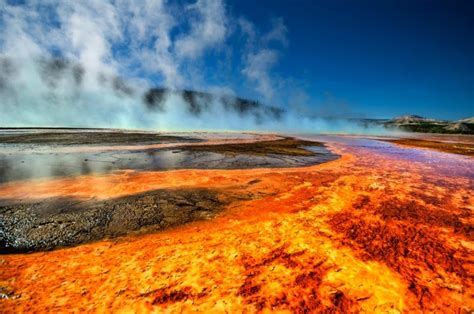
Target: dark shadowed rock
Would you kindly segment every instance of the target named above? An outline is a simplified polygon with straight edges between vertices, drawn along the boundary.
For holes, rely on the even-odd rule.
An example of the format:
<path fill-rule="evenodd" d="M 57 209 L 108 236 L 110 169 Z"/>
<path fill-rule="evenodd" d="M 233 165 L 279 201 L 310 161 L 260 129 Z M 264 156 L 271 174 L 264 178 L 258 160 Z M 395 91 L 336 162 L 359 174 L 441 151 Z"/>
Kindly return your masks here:
<path fill-rule="evenodd" d="M 223 193 L 204 189 L 189 189 L 185 190 L 159 190 L 103 201 L 84 201 L 72 198 L 54 198 L 33 202 L 4 200 L 0 201 L 0 252 L 5 253 L 46 250 L 124 235 L 130 232 L 152 232 L 194 221 L 214 217 L 230 201 Z"/>

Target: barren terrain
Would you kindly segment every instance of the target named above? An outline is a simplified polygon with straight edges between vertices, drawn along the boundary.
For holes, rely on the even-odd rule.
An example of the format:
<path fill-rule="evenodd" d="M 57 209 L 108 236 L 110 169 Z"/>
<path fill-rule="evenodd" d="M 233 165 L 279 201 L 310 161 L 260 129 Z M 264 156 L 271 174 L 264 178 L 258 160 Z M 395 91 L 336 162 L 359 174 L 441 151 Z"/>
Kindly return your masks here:
<path fill-rule="evenodd" d="M 147 200 L 155 205 L 166 195 L 177 195 L 185 191 L 207 191 L 214 201 L 205 211 L 212 213 L 208 217 L 159 232 L 153 229 L 71 247 L 26 254 L 5 254 L 0 257 L 0 305 L 3 312 L 63 311 L 74 309 L 81 311 L 145 311 L 264 312 L 270 310 L 288 312 L 389 312 L 434 311 L 446 313 L 470 312 L 474 309 L 473 286 L 474 167 L 472 157 L 360 138 L 335 136 L 304 138 L 324 143 L 338 158 L 300 165 L 229 169 L 174 169 L 163 171 L 135 169 L 50 177 L 32 180 L 13 180 L 0 186 L 2 202 L 33 204 L 53 199 L 80 199 L 95 208 L 118 201 L 123 205 L 114 208 L 118 211 L 133 212 L 134 198 L 129 205 L 126 197 L 160 195 Z M 285 161 L 305 157 L 304 145 L 284 150 Z M 232 159 L 236 149 L 233 145 L 215 149 Z M 273 147 L 270 153 L 245 154 L 249 159 L 273 156 Z M 183 198 L 191 200 L 187 208 L 192 214 L 197 207 L 191 196 L 180 194 Z M 45 206 L 51 214 L 58 214 L 51 207 Z"/>

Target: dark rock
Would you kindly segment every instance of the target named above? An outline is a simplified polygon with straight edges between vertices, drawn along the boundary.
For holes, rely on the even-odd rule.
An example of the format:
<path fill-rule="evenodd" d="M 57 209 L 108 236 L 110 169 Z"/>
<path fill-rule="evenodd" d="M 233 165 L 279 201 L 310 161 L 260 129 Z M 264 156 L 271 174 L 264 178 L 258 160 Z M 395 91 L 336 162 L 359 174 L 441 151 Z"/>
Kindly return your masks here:
<path fill-rule="evenodd" d="M 0 201 L 0 253 L 7 253 L 54 249 L 60 247 L 69 246 L 106 238 L 112 238 L 134 232 L 152 232 L 194 221 L 213 217 L 221 210 L 228 201 L 224 195 L 214 191 L 202 189 L 191 190 L 157 190 L 140 194 L 102 201 L 81 201 L 71 198 L 59 198 L 30 202 Z"/>

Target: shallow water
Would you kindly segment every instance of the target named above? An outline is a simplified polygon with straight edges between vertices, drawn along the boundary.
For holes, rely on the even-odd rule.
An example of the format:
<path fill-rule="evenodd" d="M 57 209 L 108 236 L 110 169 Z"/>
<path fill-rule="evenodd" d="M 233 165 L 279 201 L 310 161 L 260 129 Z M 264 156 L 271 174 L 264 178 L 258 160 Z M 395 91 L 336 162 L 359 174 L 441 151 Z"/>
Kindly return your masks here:
<path fill-rule="evenodd" d="M 474 161 L 471 157 L 449 153 L 441 152 L 429 149 L 425 149 L 406 147 L 391 143 L 375 139 L 362 138 L 350 136 L 324 136 L 305 136 L 300 138 L 339 144 L 350 149 L 357 149 L 357 151 L 365 151 L 375 157 L 382 158 L 386 160 L 402 160 L 420 164 L 446 176 L 464 177 L 470 179 L 474 179 Z"/>
<path fill-rule="evenodd" d="M 65 152 L 46 145 L 38 146 L 37 149 L 23 145 L 8 145 L 4 144 L 0 153 L 0 183 L 22 180 L 26 180 L 51 177 L 63 177 L 92 174 L 92 173 L 101 174 L 121 170 L 141 170 L 145 171 L 180 169 L 235 169 L 295 167 L 318 164 L 339 158 L 324 147 L 306 147 L 307 149 L 315 152 L 315 156 L 296 156 L 276 155 L 258 156 L 242 154 L 226 155 L 209 151 L 190 151 L 178 148 L 127 150 L 82 151 L 79 149 L 75 152 Z"/>

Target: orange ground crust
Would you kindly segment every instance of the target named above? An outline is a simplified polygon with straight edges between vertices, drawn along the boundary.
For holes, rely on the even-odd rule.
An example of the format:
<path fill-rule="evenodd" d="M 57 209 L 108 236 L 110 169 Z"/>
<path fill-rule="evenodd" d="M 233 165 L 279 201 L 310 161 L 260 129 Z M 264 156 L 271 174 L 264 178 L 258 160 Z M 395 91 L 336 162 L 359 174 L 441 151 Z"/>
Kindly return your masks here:
<path fill-rule="evenodd" d="M 439 151 L 470 156 L 474 156 L 474 144 L 462 143 L 443 142 L 426 140 L 412 139 L 396 139 L 387 141 L 397 144 L 406 146 L 423 148 L 432 149 Z"/>
<path fill-rule="evenodd" d="M 473 268 L 473 210 L 472 181 L 459 177 L 442 177 L 428 167 L 402 160 L 388 160 L 366 153 L 333 146 L 333 150 L 343 156 L 339 160 L 312 167 L 292 169 L 216 170 L 185 170 L 162 172 L 123 172 L 109 175 L 79 177 L 74 179 L 16 183 L 0 187 L 0 197 L 35 198 L 58 196 L 105 199 L 161 188 L 188 187 L 217 187 L 237 190 L 241 193 L 261 193 L 261 198 L 233 203 L 218 217 L 210 221 L 198 222 L 160 233 L 99 242 L 61 250 L 23 255 L 5 255 L 0 257 L 0 291 L 11 298 L 0 300 L 1 312 L 62 311 L 73 309 L 81 311 L 156 311 L 251 312 L 277 310 L 288 312 L 326 311 L 331 313 L 355 311 L 376 312 L 400 312 L 409 311 L 468 312 L 474 309 Z"/>

